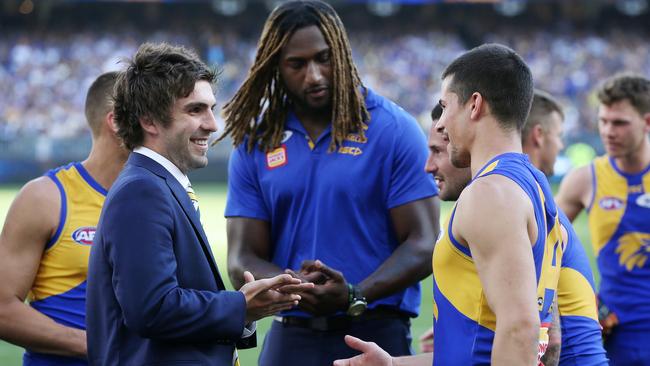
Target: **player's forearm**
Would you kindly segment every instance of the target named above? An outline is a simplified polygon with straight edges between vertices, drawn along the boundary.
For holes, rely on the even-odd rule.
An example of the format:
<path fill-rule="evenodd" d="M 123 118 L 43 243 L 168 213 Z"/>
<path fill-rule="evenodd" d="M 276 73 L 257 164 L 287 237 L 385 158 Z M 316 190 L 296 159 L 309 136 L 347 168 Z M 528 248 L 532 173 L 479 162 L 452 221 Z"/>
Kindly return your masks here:
<path fill-rule="evenodd" d="M 539 326 L 539 322 L 524 319 L 500 325 L 497 314 L 497 327 L 494 339 L 492 353 L 492 365 L 535 365 L 537 360 L 538 348 Z"/>
<path fill-rule="evenodd" d="M 561 350 L 561 329 L 559 311 L 557 306 L 553 306 L 553 320 L 551 326 L 548 331 L 549 337 L 549 343 L 547 348 L 542 358 L 542 361 L 545 366 L 557 366 L 559 363 L 559 358 Z M 557 296 L 554 301 L 557 305 Z"/>
<path fill-rule="evenodd" d="M 430 275 L 432 271 L 431 261 L 433 248 L 434 238 L 427 238 L 423 237 L 416 240 L 408 240 L 400 245 L 386 261 L 372 274 L 360 283 L 360 288 L 363 294 L 369 302 L 388 296 L 416 283 Z"/>
<path fill-rule="evenodd" d="M 16 299 L 0 306 L 0 338 L 35 352 L 85 358 L 87 350 L 86 341 L 86 332 L 82 330 L 65 326 L 60 324 Z"/>
<path fill-rule="evenodd" d="M 246 254 L 234 255 L 229 255 L 228 260 L 228 271 L 231 282 L 234 288 L 237 289 L 241 288 L 245 283 L 243 275 L 245 271 L 251 272 L 256 279 L 271 278 L 283 273 L 284 273 L 284 269 L 267 260 L 250 253 Z"/>
<path fill-rule="evenodd" d="M 559 364 L 559 360 L 561 348 L 561 345 L 556 343 L 552 344 L 549 344 L 542 358 L 542 363 L 546 366 L 556 366 Z"/>
<path fill-rule="evenodd" d="M 430 366 L 433 361 L 433 353 L 427 353 L 411 356 L 393 357 L 392 362 L 393 366 Z"/>

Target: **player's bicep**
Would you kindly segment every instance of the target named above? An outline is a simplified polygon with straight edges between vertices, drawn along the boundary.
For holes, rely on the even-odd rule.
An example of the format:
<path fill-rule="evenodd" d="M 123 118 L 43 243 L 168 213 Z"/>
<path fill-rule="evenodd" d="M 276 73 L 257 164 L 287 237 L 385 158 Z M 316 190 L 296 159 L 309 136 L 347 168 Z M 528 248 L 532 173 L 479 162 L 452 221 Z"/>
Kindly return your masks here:
<path fill-rule="evenodd" d="M 13 296 L 24 300 L 31 287 L 39 265 L 46 244 L 56 230 L 59 221 L 61 200 L 58 188 L 49 178 L 42 177 L 30 182 L 23 187 L 14 200 L 7 214 L 3 228 L 0 234 L 0 277 L 3 281 L 0 291 L 2 297 Z"/>
<path fill-rule="evenodd" d="M 532 209 L 532 205 L 523 192 L 511 181 L 501 177 L 492 181 L 503 187 L 497 189 L 484 184 L 476 184 L 458 205 L 455 221 L 462 237 L 469 245 L 489 306 L 501 321 L 511 318 L 515 321 L 521 316 L 530 316 L 535 314 L 536 282 L 535 266 L 531 248 L 531 240 L 527 226 Z M 529 311 L 522 314 L 523 308 Z"/>
<path fill-rule="evenodd" d="M 472 252 L 481 282 L 485 290 L 486 297 L 491 308 L 500 320 L 505 316 L 515 315 L 525 308 L 534 309 L 536 294 L 536 285 L 535 266 L 529 240 L 526 234 L 518 233 L 514 230 L 510 230 L 507 234 L 487 233 L 483 238 L 476 241 L 477 244 Z"/>

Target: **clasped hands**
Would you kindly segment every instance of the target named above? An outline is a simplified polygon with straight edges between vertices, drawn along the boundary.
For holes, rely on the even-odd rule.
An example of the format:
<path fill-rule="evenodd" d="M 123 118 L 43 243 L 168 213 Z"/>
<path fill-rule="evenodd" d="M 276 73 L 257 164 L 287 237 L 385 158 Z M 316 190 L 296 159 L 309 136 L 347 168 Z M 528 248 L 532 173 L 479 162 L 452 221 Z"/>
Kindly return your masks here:
<path fill-rule="evenodd" d="M 313 284 L 313 287 L 305 289 L 299 292 L 301 299 L 298 305 L 300 309 L 316 316 L 332 315 L 338 311 L 346 310 L 349 303 L 349 295 L 348 284 L 345 278 L 341 272 L 331 268 L 319 260 L 306 260 L 302 262 L 300 271 L 297 272 L 290 269 L 284 271 L 295 279 L 299 279 L 304 284 L 309 283 Z"/>
<path fill-rule="evenodd" d="M 246 302 L 246 322 L 247 324 L 265 317 L 270 316 L 279 312 L 290 309 L 298 304 L 301 299 L 300 293 L 310 290 L 314 287 L 314 283 L 304 283 L 288 274 L 282 274 L 271 278 L 256 280 L 250 272 L 246 271 L 244 275 L 245 284 L 238 290 L 244 294 Z"/>
<path fill-rule="evenodd" d="M 244 294 L 247 306 L 246 313 L 246 322 L 249 323 L 291 308 L 297 306 L 301 309 L 316 316 L 330 315 L 338 311 L 347 309 L 349 292 L 347 282 L 341 272 L 333 269 L 318 260 L 307 260 L 302 263 L 300 271 L 285 270 L 286 273 L 267 279 L 256 280 L 250 272 L 246 271 L 244 275 L 245 283 L 239 291 Z"/>

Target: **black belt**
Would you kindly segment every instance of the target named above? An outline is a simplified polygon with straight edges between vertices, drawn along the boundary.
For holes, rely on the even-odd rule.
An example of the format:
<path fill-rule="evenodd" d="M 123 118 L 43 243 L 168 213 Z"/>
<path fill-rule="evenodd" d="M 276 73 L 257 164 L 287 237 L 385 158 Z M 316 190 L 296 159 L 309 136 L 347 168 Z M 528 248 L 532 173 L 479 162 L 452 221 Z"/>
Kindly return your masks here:
<path fill-rule="evenodd" d="M 338 331 L 348 329 L 351 325 L 367 321 L 383 319 L 400 319 L 406 322 L 410 322 L 410 317 L 405 313 L 401 311 L 388 308 L 377 308 L 373 309 L 369 309 L 359 316 L 353 317 L 346 315 L 327 317 L 319 317 L 275 316 L 274 320 L 279 322 L 286 326 L 293 326 L 311 329 L 317 331 Z"/>

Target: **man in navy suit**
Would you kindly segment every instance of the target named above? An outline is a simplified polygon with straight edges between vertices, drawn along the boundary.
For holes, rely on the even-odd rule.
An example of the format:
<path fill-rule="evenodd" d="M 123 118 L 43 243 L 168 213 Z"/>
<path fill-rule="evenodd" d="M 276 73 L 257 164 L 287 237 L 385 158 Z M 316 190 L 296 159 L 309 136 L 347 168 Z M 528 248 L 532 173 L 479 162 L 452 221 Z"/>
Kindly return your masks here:
<path fill-rule="evenodd" d="M 294 307 L 300 298 L 295 292 L 302 291 L 308 286 L 286 274 L 256 282 L 250 273 L 246 273 L 246 282 L 239 291 L 226 291 L 199 218 L 199 208 L 186 173 L 207 165 L 208 138 L 217 129 L 213 111 L 215 104 L 212 87 L 216 75 L 192 51 L 164 44 L 143 44 L 120 76 L 115 87 L 114 110 L 118 136 L 132 153 L 125 167 L 107 196 L 90 256 L 87 296 L 87 334 L 90 365 L 190 365 L 237 365 L 236 348 L 255 347 L 254 320 Z"/>

